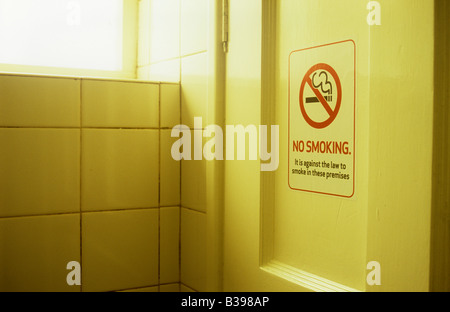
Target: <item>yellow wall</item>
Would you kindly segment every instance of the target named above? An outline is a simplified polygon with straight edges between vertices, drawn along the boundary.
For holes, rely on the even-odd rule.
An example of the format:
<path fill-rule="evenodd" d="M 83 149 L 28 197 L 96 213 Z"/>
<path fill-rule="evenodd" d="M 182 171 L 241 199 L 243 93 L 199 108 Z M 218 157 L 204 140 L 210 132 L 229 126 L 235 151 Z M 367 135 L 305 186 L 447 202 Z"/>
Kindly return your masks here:
<path fill-rule="evenodd" d="M 273 258 L 284 263 L 352 288 L 361 290 L 365 288 L 365 268 L 366 218 L 369 150 L 367 149 L 369 132 L 368 114 L 369 106 L 368 91 L 369 27 L 366 22 L 367 11 L 365 5 L 358 5 L 359 1 L 352 0 L 334 1 L 277 1 L 278 17 L 277 41 L 278 53 L 277 70 L 277 102 L 286 105 L 277 105 L 275 123 L 280 125 L 280 166 L 275 174 L 274 233 L 273 241 L 274 247 Z M 288 176 L 288 135 L 287 119 L 288 113 L 288 58 L 292 51 L 345 40 L 354 40 L 329 47 L 328 53 L 339 53 L 342 46 L 347 47 L 345 51 L 348 61 L 334 64 L 345 67 L 348 72 L 341 72 L 340 75 L 353 75 L 353 50 L 356 58 L 356 141 L 354 151 L 356 159 L 355 168 L 355 195 L 350 199 L 314 194 L 292 190 L 287 186 Z M 328 62 L 329 59 L 325 52 L 315 49 L 322 62 Z M 344 119 L 344 127 L 353 128 L 353 118 Z M 319 134 L 298 134 L 307 138 L 320 138 Z M 317 23 L 318 20 L 327 20 L 327 23 Z M 353 93 L 349 102 L 353 105 Z M 303 31 L 289 31 L 296 28 Z M 291 122 L 295 122 L 295 118 L 291 116 Z"/>
<path fill-rule="evenodd" d="M 273 178 L 275 190 L 273 197 L 268 197 L 260 187 L 261 176 L 258 162 L 227 162 L 225 168 L 224 290 L 289 290 L 288 285 L 261 272 L 260 265 L 266 261 L 264 251 L 271 249 L 273 259 L 342 284 L 364 291 L 427 291 L 429 287 L 431 215 L 434 79 L 434 2 L 380 1 L 382 11 L 382 26 L 370 26 L 365 22 L 368 14 L 365 1 L 277 1 L 277 37 L 268 42 L 276 45 L 276 104 L 263 100 L 272 85 L 260 80 L 268 59 L 261 59 L 261 53 L 267 53 L 267 44 L 260 38 L 266 38 L 262 30 L 268 21 L 261 19 L 262 1 L 230 1 L 230 51 L 227 57 L 227 92 L 226 119 L 228 124 L 259 124 L 272 109 L 262 105 L 272 105 L 276 112 L 276 123 L 280 124 L 280 171 L 283 167 L 287 116 L 284 108 L 287 104 L 286 85 L 287 57 L 292 50 L 353 38 L 357 45 L 356 112 L 357 124 L 356 195 L 350 200 L 303 194 L 292 195 L 286 185 L 284 177 L 278 171 Z M 264 212 L 264 201 L 274 201 L 275 216 L 268 231 L 275 230 L 273 246 L 259 240 L 265 236 Z M 366 263 L 377 260 L 381 265 L 381 286 L 370 287 L 366 283 Z M 295 247 L 312 249 L 304 263 L 296 263 L 298 251 Z M 317 20 L 327 21 L 317 24 Z"/>
<path fill-rule="evenodd" d="M 110 80 L 47 77 L 0 74 L 0 218 L 0 291 L 111 291 L 146 288 L 145 291 L 168 291 L 179 287 L 180 165 L 171 158 L 170 148 L 172 140 L 169 129 L 180 122 L 175 116 L 179 116 L 179 85 Z M 82 286 L 69 287 L 66 282 L 67 271 L 66 266 L 69 261 L 79 261 L 82 267 Z"/>
<path fill-rule="evenodd" d="M 368 226 L 367 257 L 368 261 L 376 260 L 380 262 L 383 272 L 383 280 L 381 287 L 372 287 L 367 290 L 388 291 L 427 291 L 429 286 L 430 227 L 433 129 L 434 77 L 434 1 L 417 2 L 403 1 L 380 1 L 383 11 L 382 27 L 370 27 L 370 58 L 369 143 Z"/>

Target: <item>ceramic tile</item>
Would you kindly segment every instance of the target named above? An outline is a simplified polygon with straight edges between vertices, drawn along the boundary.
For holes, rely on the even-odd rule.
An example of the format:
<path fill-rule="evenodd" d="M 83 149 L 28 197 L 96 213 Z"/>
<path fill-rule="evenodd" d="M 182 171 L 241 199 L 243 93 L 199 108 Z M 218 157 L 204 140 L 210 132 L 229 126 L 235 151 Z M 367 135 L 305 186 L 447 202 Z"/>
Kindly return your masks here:
<path fill-rule="evenodd" d="M 104 130 L 91 129 L 83 130 L 82 143 L 82 211 L 92 211 L 135 208 L 147 208 L 158 207 L 159 177 L 159 130 Z"/>
<path fill-rule="evenodd" d="M 181 283 L 189 286 L 199 291 L 205 291 L 206 283 L 206 216 L 205 214 L 182 208 L 181 213 Z"/>
<path fill-rule="evenodd" d="M 139 128 L 159 128 L 159 84 L 137 83 L 117 81 L 82 80 L 82 123 L 83 127 L 116 127 Z"/>
<path fill-rule="evenodd" d="M 203 128 L 208 124 L 207 115 L 208 117 L 207 102 L 208 87 L 207 80 L 208 82 L 207 62 L 207 53 L 199 54 L 183 58 L 182 63 L 181 92 L 181 101 L 182 105 L 181 108 L 182 124 L 186 125 L 192 129 L 194 126 L 194 117 L 202 117 L 203 121 Z"/>
<path fill-rule="evenodd" d="M 69 215 L 45 216 L 0 219 L 0 292 L 65 292 L 80 291 L 80 286 L 68 286 L 67 281 L 67 276 L 70 272 L 67 268 L 67 264 L 72 261 L 80 262 L 80 214 Z"/>
<path fill-rule="evenodd" d="M 181 54 L 182 56 L 207 50 L 208 18 L 208 0 L 181 0 Z"/>
<path fill-rule="evenodd" d="M 159 291 L 162 292 L 180 292 L 180 285 L 177 283 L 175 284 L 160 285 L 160 287 Z"/>
<path fill-rule="evenodd" d="M 179 125 L 181 121 L 180 118 L 181 101 L 180 96 L 180 85 L 176 84 L 161 84 L 161 128 L 172 128 L 175 126 Z"/>
<path fill-rule="evenodd" d="M 196 291 L 182 284 L 180 284 L 180 292 L 196 292 Z"/>
<path fill-rule="evenodd" d="M 180 168 L 181 162 L 173 159 L 171 151 L 173 145 L 179 138 L 171 138 L 171 130 L 161 130 L 161 151 L 160 149 L 161 157 L 160 167 L 161 172 L 160 181 L 160 206 L 178 206 L 180 203 L 180 177 L 181 173 Z"/>
<path fill-rule="evenodd" d="M 197 210 L 202 212 L 206 212 L 206 160 L 189 160 L 191 161 L 182 160 L 181 167 L 181 205 L 185 207 Z"/>
<path fill-rule="evenodd" d="M 180 208 L 178 207 L 160 208 L 160 284 L 166 284 L 179 282 L 179 252 L 180 246 L 179 242 L 180 228 Z"/>
<path fill-rule="evenodd" d="M 180 0 L 150 0 L 149 23 L 150 21 L 150 62 L 153 63 L 160 61 L 179 57 L 180 49 Z"/>
<path fill-rule="evenodd" d="M 151 287 L 141 288 L 135 289 L 133 289 L 121 291 L 118 292 L 159 292 L 159 288 L 158 286 L 155 286 Z"/>
<path fill-rule="evenodd" d="M 12 76 L 6 76 L 0 75 L 0 126 L 55 127 L 80 127 L 80 80 L 74 79 L 58 78 L 36 77 Z"/>
<path fill-rule="evenodd" d="M 175 60 L 170 60 L 158 62 L 145 67 L 141 70 L 139 78 L 148 80 L 153 81 L 172 82 L 179 83 L 180 81 L 181 70 L 180 59 L 173 59 Z"/>
<path fill-rule="evenodd" d="M 70 129 L 0 129 L 0 216 L 15 216 L 78 212 L 80 200 L 80 130 Z"/>
<path fill-rule="evenodd" d="M 150 64 L 150 43 L 152 32 L 151 34 L 151 30 L 150 24 L 151 20 L 149 17 L 151 14 L 150 5 L 152 0 L 139 0 L 139 17 L 138 24 L 139 22 L 138 32 L 138 55 L 137 66 L 140 67 L 145 66 Z"/>
<path fill-rule="evenodd" d="M 90 213 L 82 213 L 82 238 L 83 250 L 82 254 L 83 274 L 83 291 L 109 291 L 139 288 L 158 284 L 158 209 Z"/>

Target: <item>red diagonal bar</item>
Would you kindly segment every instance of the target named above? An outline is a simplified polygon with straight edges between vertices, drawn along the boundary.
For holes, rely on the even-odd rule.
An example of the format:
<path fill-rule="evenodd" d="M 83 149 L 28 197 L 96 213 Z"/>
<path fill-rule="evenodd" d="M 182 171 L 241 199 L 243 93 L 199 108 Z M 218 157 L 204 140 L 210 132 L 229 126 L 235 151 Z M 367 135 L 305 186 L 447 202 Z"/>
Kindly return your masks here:
<path fill-rule="evenodd" d="M 313 87 L 311 78 L 309 77 L 307 77 L 306 81 L 313 91 L 320 102 L 322 104 L 329 115 L 330 117 L 334 116 L 334 112 L 319 90 Z"/>

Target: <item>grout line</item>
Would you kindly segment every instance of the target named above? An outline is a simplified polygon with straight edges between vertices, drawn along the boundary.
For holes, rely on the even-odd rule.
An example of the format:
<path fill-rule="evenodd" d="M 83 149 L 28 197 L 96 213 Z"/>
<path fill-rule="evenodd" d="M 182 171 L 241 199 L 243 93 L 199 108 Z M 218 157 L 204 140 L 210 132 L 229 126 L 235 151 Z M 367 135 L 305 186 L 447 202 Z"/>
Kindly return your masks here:
<path fill-rule="evenodd" d="M 76 76 L 52 74 L 43 74 L 29 73 L 13 72 L 1 71 L 0 73 L 0 77 L 7 77 L 28 78 L 41 78 L 58 79 L 79 80 L 85 79 L 85 77 L 83 76 Z M 115 77 L 110 79 L 115 80 Z M 110 78 L 104 78 L 106 80 Z"/>
<path fill-rule="evenodd" d="M 131 83 L 150 84 L 156 84 L 159 82 L 149 80 L 133 78 L 124 78 L 104 77 L 100 76 L 96 77 L 94 76 L 72 75 L 74 76 L 69 75 L 47 74 L 23 73 L 4 72 L 0 72 L 0 77 L 9 77 L 32 78 L 58 79 L 77 80 L 109 82 Z M 142 66 L 138 66 L 135 68 L 144 67 Z M 171 82 L 163 82 L 166 83 L 173 83 Z"/>
<path fill-rule="evenodd" d="M 141 1 L 139 0 L 140 1 L 136 1 L 136 5 L 135 12 L 136 20 L 134 30 L 134 34 L 136 39 L 134 43 L 134 49 L 135 47 L 134 56 L 135 62 L 133 62 L 134 72 L 134 79 L 138 79 L 139 77 L 138 68 L 140 53 L 140 37 L 141 31 L 140 33 L 141 27 Z M 122 39 L 123 41 L 124 34 L 122 34 Z"/>
<path fill-rule="evenodd" d="M 195 292 L 199 292 L 200 291 L 196 290 L 193 288 L 181 282 L 180 281 L 180 286 L 184 286 L 184 287 L 188 288 L 193 291 Z M 180 288 L 181 291 L 181 287 Z"/>
<path fill-rule="evenodd" d="M 172 57 L 165 59 L 158 60 L 151 62 L 150 62 L 144 65 L 140 65 L 139 67 L 145 67 L 149 66 L 156 65 L 167 62 L 178 60 L 181 57 L 179 56 L 174 56 L 176 57 Z"/>
<path fill-rule="evenodd" d="M 144 207 L 142 208 L 126 208 L 116 209 L 100 210 L 96 210 L 82 211 L 83 214 L 95 213 L 112 212 L 122 212 L 131 211 L 150 210 L 155 210 L 160 208 L 158 207 Z"/>
<path fill-rule="evenodd" d="M 0 217 L 0 220 L 12 219 L 29 218 L 43 217 L 60 216 L 78 215 L 81 213 L 79 212 L 65 212 L 63 213 L 42 214 L 32 214 L 28 215 L 10 216 L 4 216 Z"/>
<path fill-rule="evenodd" d="M 180 207 L 180 206 L 179 202 L 178 204 L 170 205 L 161 205 L 160 208 L 165 209 L 172 208 L 176 208 Z"/>
<path fill-rule="evenodd" d="M 161 85 L 159 85 L 159 97 L 158 101 L 159 109 L 159 126 L 158 149 L 158 208 L 158 263 L 158 289 L 160 292 L 161 274 L 161 168 L 162 164 L 161 155 L 161 138 L 162 134 L 161 127 L 161 94 L 162 96 L 161 89 Z"/>
<path fill-rule="evenodd" d="M 53 129 L 72 130 L 79 130 L 82 128 L 80 127 L 63 127 L 53 126 L 55 127 L 49 126 L 0 126 L 0 129 Z"/>
<path fill-rule="evenodd" d="M 144 80 L 136 78 L 125 79 L 121 78 L 114 78 L 108 79 L 110 78 L 104 78 L 86 77 L 82 77 L 77 79 L 88 81 L 94 81 L 109 82 L 126 83 L 130 83 L 149 84 L 149 85 L 156 84 L 160 83 L 155 81 Z M 137 66 L 136 69 L 138 68 Z"/>
<path fill-rule="evenodd" d="M 176 86 L 180 84 L 179 82 L 162 81 L 160 81 L 156 82 L 162 85 L 174 85 Z"/>
<path fill-rule="evenodd" d="M 178 265 L 179 273 L 178 279 L 180 283 L 180 290 L 181 292 L 182 270 L 182 211 L 181 207 L 182 201 L 182 171 L 183 161 L 180 161 L 179 172 L 179 204 L 180 202 L 179 209 L 179 222 L 178 226 L 179 231 L 178 238 L 179 239 L 178 246 Z M 181 32 L 182 16 L 182 5 L 181 0 L 178 1 L 179 11 L 179 24 L 178 22 L 179 33 L 178 42 L 179 40 L 178 51 L 178 55 L 180 56 L 178 61 L 179 71 L 179 124 L 182 124 L 183 119 L 182 98 L 182 76 L 183 72 L 182 63 L 181 51 L 182 45 L 181 35 L 182 31 Z"/>
<path fill-rule="evenodd" d="M 161 210 L 159 207 L 158 212 L 158 291 L 161 284 Z"/>
<path fill-rule="evenodd" d="M 168 286 L 173 285 L 180 284 L 180 282 L 173 282 L 169 283 L 163 283 L 159 285 L 161 286 Z"/>
<path fill-rule="evenodd" d="M 141 68 L 159 64 L 167 62 L 174 61 L 184 58 L 194 56 L 208 52 L 208 50 L 203 50 L 199 51 L 181 55 L 181 51 L 180 50 L 179 56 L 169 58 L 155 61 L 144 65 L 137 66 L 137 68 Z"/>
<path fill-rule="evenodd" d="M 160 130 L 160 128 L 158 127 L 84 127 L 81 129 L 94 130 Z"/>
<path fill-rule="evenodd" d="M 160 128 L 156 127 L 119 127 L 121 126 L 115 127 L 62 127 L 54 126 L 56 127 L 48 126 L 0 126 L 0 129 L 45 129 L 66 130 L 160 130 Z M 169 130 L 172 128 L 168 128 Z"/>
<path fill-rule="evenodd" d="M 80 292 L 83 292 L 83 267 L 82 263 L 83 255 L 83 246 L 82 239 L 83 235 L 82 230 L 83 229 L 82 224 L 82 215 L 83 217 L 82 210 L 82 141 L 83 143 L 82 137 L 83 133 L 82 132 L 80 128 L 80 139 L 79 168 L 80 172 L 79 173 L 80 184 L 79 185 L 79 192 L 80 196 L 79 201 L 79 205 L 80 231 L 80 259 L 81 275 L 81 279 Z M 80 81 L 80 127 L 81 129 L 82 123 L 83 104 L 82 97 L 82 81 Z"/>
<path fill-rule="evenodd" d="M 203 214 L 205 214 L 206 216 L 207 212 L 205 211 L 200 211 L 196 209 L 183 206 L 181 206 L 182 209 L 186 209 L 187 210 Z"/>
<path fill-rule="evenodd" d="M 159 129 L 164 130 L 173 130 L 173 128 L 177 127 L 175 126 L 173 127 L 162 127 Z"/>
<path fill-rule="evenodd" d="M 179 59 L 178 63 L 179 69 L 179 116 L 179 123 L 182 124 L 183 120 L 182 97 L 182 76 L 183 72 L 182 63 L 181 51 L 182 47 L 182 42 L 181 37 L 182 31 L 181 27 L 182 21 L 182 0 L 178 0 L 179 12 L 179 24 L 178 22 L 179 34 L 178 40 L 179 42 L 178 50 Z M 181 207 L 182 203 L 182 173 L 183 161 L 180 161 L 179 174 L 180 181 L 179 186 L 179 204 L 180 202 L 179 209 L 179 238 L 178 247 L 179 251 L 178 262 L 179 272 L 180 290 L 181 292 L 182 270 L 182 211 Z"/>
<path fill-rule="evenodd" d="M 178 279 L 181 285 L 181 279 L 182 273 L 181 275 L 182 270 L 181 265 L 181 231 L 182 227 L 181 224 L 182 224 L 181 220 L 182 216 L 181 211 L 181 206 L 178 207 L 179 211 L 179 218 L 178 227 L 179 231 L 178 236 L 179 241 L 178 244 L 178 254 L 179 252 L 178 259 L 178 264 L 179 274 Z"/>
<path fill-rule="evenodd" d="M 110 291 L 111 292 L 122 292 L 127 291 L 138 290 L 146 288 L 158 288 L 158 293 L 160 289 L 160 286 L 168 286 L 175 285 L 179 285 L 182 283 L 176 282 L 172 283 L 167 283 L 155 285 L 146 286 L 129 288 L 116 290 Z M 185 284 L 184 286 L 189 288 L 191 288 L 187 286 Z M 192 287 L 191 289 L 193 290 Z"/>
<path fill-rule="evenodd" d="M 5 219 L 23 218 L 40 217 L 60 216 L 69 215 L 83 214 L 98 213 L 103 213 L 110 212 L 108 213 L 132 211 L 148 210 L 152 210 L 159 209 L 159 207 L 146 207 L 144 208 L 130 208 L 114 209 L 100 210 L 96 210 L 82 211 L 80 208 L 80 211 L 76 212 L 65 212 L 53 213 L 31 214 L 22 215 L 8 216 L 0 216 L 0 220 Z M 165 206 L 161 208 L 165 208 L 176 207 L 178 206 Z M 81 197 L 81 193 L 80 191 L 80 195 Z"/>
<path fill-rule="evenodd" d="M 201 50 L 201 51 L 190 53 L 182 55 L 180 55 L 181 60 L 183 58 L 185 58 L 198 55 L 201 54 L 207 53 L 209 51 L 207 50 Z"/>
<path fill-rule="evenodd" d="M 181 41 L 182 33 L 182 26 L 181 28 L 182 22 L 182 0 L 178 0 L 178 9 L 179 7 L 178 14 L 178 51 L 179 67 L 180 71 L 179 72 L 179 80 L 181 86 L 181 58 L 182 40 Z"/>

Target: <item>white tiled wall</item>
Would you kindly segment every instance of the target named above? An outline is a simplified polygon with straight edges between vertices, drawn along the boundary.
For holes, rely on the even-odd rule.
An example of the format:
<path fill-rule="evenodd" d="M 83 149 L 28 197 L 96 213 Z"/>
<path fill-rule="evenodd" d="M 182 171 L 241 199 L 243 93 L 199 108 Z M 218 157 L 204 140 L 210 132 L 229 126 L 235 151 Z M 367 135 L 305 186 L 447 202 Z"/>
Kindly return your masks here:
<path fill-rule="evenodd" d="M 181 68 L 182 76 L 181 74 L 182 95 L 181 100 L 182 106 L 181 111 L 183 124 L 189 126 L 192 130 L 194 127 L 194 117 L 202 117 L 204 126 L 207 122 L 208 103 L 207 100 L 207 84 L 208 80 L 207 69 L 207 61 L 208 53 L 205 52 L 181 58 Z"/>
<path fill-rule="evenodd" d="M 180 123 L 180 89 L 179 85 L 167 84 L 162 84 L 161 87 L 161 128 L 167 128 L 171 129 L 172 128 Z"/>
<path fill-rule="evenodd" d="M 150 39 L 149 52 L 150 63 L 156 63 L 160 61 L 171 59 L 179 57 L 180 41 L 179 43 L 180 27 L 180 0 L 144 0 L 144 2 L 150 2 Z"/>
<path fill-rule="evenodd" d="M 180 59 L 179 58 L 175 59 L 162 61 L 152 64 L 142 66 L 138 68 L 138 75 L 139 79 L 154 81 L 159 81 L 174 82 L 179 83 L 180 81 L 181 70 L 180 65 Z"/>
<path fill-rule="evenodd" d="M 208 103 L 208 65 L 210 56 L 209 51 L 208 30 L 211 23 L 209 13 L 211 0 L 140 0 L 141 9 L 149 12 L 150 20 L 141 20 L 141 26 L 145 28 L 149 25 L 148 32 L 141 31 L 141 44 L 138 73 L 140 79 L 181 82 L 181 122 L 192 129 L 194 125 L 194 117 L 202 117 L 204 127 L 208 124 L 208 107 L 216 103 Z M 193 289 L 197 291 L 206 290 L 206 274 L 205 270 L 206 252 L 205 234 L 207 205 L 206 200 L 206 161 L 186 161 L 182 160 L 181 166 L 181 290 Z M 163 131 L 161 139 L 161 153 L 169 153 L 170 147 L 166 142 L 170 132 Z M 165 122 L 166 109 L 172 109 L 162 104 L 161 121 L 163 126 L 173 127 L 173 122 Z M 173 179 L 167 179 L 168 174 L 164 173 L 161 179 L 161 185 L 167 185 Z M 172 197 L 164 192 L 160 194 L 162 202 Z"/>
<path fill-rule="evenodd" d="M 80 129 L 12 128 L 0 128 L 0 217 L 4 217 L 64 213 L 79 212 L 80 202 Z"/>
<path fill-rule="evenodd" d="M 176 139 L 170 136 L 171 128 L 181 122 L 193 126 L 193 117 L 202 116 L 206 125 L 208 86 L 208 0 L 141 0 L 138 79 L 171 82 L 177 84 L 17 75 L 0 75 L 0 247 L 0 290 L 105 291 L 201 291 L 206 289 L 206 226 L 205 161 L 175 162 L 170 155 L 170 147 Z M 82 287 L 69 287 L 65 281 L 68 261 L 80 261 L 82 266 Z"/>
<path fill-rule="evenodd" d="M 183 207 L 195 210 L 206 213 L 207 209 L 206 204 L 206 160 L 192 160 L 190 161 L 183 161 L 181 171 L 181 199 Z"/>
<path fill-rule="evenodd" d="M 82 223 L 83 251 L 82 256 L 83 278 L 83 291 L 111 291 L 142 287 L 159 284 L 158 279 L 158 209 L 143 209 L 141 210 L 128 210 L 115 212 L 87 213 L 83 215 Z"/>
<path fill-rule="evenodd" d="M 74 292 L 81 291 L 79 286 L 68 286 L 66 282 L 66 275 L 70 272 L 66 270 L 66 264 L 70 261 L 80 261 L 80 214 L 63 214 L 59 215 L 47 215 L 36 217 L 4 218 L 0 218 L 0 292 L 55 291 Z"/>
<path fill-rule="evenodd" d="M 80 80 L 76 79 L 60 79 L 56 78 L 48 79 L 38 79 L 31 77 L 24 76 L 2 75 L 0 79 L 0 126 L 21 126 L 25 125 L 31 127 L 80 127 Z"/>
<path fill-rule="evenodd" d="M 133 128 L 159 128 L 159 85 L 145 83 L 89 80 L 82 80 L 82 97 L 83 101 L 82 118 L 82 127 L 99 127 L 106 128 L 110 127 Z"/>
<path fill-rule="evenodd" d="M 181 40 L 180 51 L 180 55 L 183 56 L 207 51 L 208 47 L 207 33 L 208 27 L 208 14 L 209 0 L 181 0 L 181 16 L 180 21 L 181 31 L 180 42 Z"/>
<path fill-rule="evenodd" d="M 180 189 L 180 169 L 181 165 L 179 161 L 175 161 L 172 157 L 171 152 L 171 148 L 173 144 L 177 139 L 171 137 L 171 130 L 162 129 L 161 132 L 161 148 L 160 152 L 161 154 L 160 159 L 161 163 L 160 164 L 161 168 L 160 183 L 161 188 L 160 191 L 160 204 L 165 207 L 179 205 L 181 196 Z"/>
<path fill-rule="evenodd" d="M 169 128 L 162 129 L 160 115 L 164 115 L 164 122 L 167 127 L 180 122 L 180 85 L 110 80 L 79 79 L 15 75 L 0 75 L 0 154 L 0 291 L 114 291 L 131 289 L 137 291 L 170 290 L 179 289 L 180 169 L 180 165 L 166 152 L 171 141 Z M 82 262 L 82 286 L 68 286 L 65 278 L 70 271 L 65 266 L 72 261 Z M 160 110 L 163 101 L 167 107 Z"/>
<path fill-rule="evenodd" d="M 160 209 L 160 239 L 161 243 L 160 252 L 160 284 L 167 284 L 179 282 L 180 266 L 180 246 L 179 242 L 180 232 L 180 207 L 165 207 Z"/>
<path fill-rule="evenodd" d="M 82 211 L 89 211 L 108 210 L 134 208 L 157 208 L 159 204 L 158 194 L 159 172 L 159 130 L 153 130 L 129 129 L 125 130 L 113 129 L 83 129 L 82 134 L 82 172 Z"/>
<path fill-rule="evenodd" d="M 198 212 L 193 210 L 182 208 L 181 215 L 181 280 L 183 284 L 197 291 L 205 291 L 206 287 L 206 214 Z"/>

